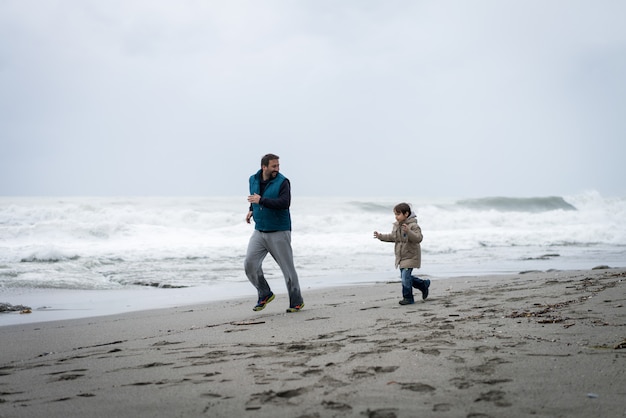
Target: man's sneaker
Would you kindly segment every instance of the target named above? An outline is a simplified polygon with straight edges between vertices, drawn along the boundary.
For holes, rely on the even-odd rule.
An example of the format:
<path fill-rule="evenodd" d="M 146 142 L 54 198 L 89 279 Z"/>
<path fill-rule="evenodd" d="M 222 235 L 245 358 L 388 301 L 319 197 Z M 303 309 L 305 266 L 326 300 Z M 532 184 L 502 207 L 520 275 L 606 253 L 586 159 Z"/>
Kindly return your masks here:
<path fill-rule="evenodd" d="M 405 298 L 400 301 L 399 302 L 400 305 L 407 305 L 414 304 L 414 301 Z"/>
<path fill-rule="evenodd" d="M 255 311 L 260 311 L 264 309 L 267 304 L 274 300 L 275 296 L 273 293 L 269 293 L 271 294 L 263 299 L 259 299 L 257 305 L 252 309 Z"/>
<path fill-rule="evenodd" d="M 424 300 L 428 298 L 429 292 L 430 280 L 428 279 L 424 279 L 423 284 L 423 288 L 419 290 L 423 291 L 422 292 L 422 299 Z"/>
<path fill-rule="evenodd" d="M 300 311 L 304 306 L 304 302 L 300 304 L 289 308 L 285 311 L 288 313 L 292 313 Z"/>

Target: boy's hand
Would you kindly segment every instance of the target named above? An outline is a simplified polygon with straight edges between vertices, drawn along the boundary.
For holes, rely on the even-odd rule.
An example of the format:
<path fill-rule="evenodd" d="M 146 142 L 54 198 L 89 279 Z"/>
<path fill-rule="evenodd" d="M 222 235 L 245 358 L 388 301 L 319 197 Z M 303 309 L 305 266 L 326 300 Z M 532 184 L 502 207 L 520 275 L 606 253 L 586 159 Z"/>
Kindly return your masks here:
<path fill-rule="evenodd" d="M 408 225 L 406 224 L 402 224 L 401 228 L 403 232 L 407 232 L 409 229 Z"/>
<path fill-rule="evenodd" d="M 375 238 L 379 238 L 379 233 L 376 231 L 374 231 L 373 236 Z"/>

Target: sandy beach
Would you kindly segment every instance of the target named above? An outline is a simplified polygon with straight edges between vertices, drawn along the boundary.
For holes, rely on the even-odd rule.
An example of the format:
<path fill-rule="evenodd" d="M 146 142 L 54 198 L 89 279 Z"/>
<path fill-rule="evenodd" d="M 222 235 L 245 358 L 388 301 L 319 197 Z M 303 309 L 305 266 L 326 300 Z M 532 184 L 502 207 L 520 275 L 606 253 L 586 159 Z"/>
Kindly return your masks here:
<path fill-rule="evenodd" d="M 399 306 L 400 286 L 398 282 L 334 288 L 304 292 L 306 308 L 298 313 L 286 314 L 286 295 L 280 295 L 262 312 L 252 312 L 253 300 L 227 301 L 110 316 L 0 327 L 0 417 L 220 417 L 224 416 L 285 417 L 626 417 L 626 269 L 596 269 L 592 270 L 533 272 L 506 276 L 468 277 L 432 281 L 430 298 L 409 306 Z"/>

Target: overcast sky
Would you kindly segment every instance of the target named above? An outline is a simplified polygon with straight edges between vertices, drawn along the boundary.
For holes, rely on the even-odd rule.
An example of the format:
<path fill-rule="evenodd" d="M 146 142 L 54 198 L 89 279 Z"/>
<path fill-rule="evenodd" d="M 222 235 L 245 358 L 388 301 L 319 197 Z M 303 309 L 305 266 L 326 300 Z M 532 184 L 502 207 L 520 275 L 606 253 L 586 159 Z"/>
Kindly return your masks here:
<path fill-rule="evenodd" d="M 606 196 L 626 197 L 626 3 L 622 0 L 451 1 L 355 0 L 214 1 L 194 0 L 0 0 L 0 195 L 93 196 L 141 195 L 246 196 L 248 176 L 259 168 L 261 155 L 271 152 L 281 156 L 281 171 L 291 180 L 294 195 L 468 197 L 566 195 L 595 190 Z"/>

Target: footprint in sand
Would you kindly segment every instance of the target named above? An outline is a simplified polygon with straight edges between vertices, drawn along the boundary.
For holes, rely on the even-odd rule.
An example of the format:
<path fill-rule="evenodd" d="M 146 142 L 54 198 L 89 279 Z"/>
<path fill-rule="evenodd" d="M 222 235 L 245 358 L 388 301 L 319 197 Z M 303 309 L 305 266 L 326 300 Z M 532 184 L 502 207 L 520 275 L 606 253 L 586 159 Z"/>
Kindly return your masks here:
<path fill-rule="evenodd" d="M 410 390 L 416 392 L 431 392 L 436 390 L 435 388 L 427 384 L 414 382 L 415 383 L 400 383 L 401 387 L 401 389 Z"/>
<path fill-rule="evenodd" d="M 280 391 L 276 392 L 272 390 L 259 393 L 252 394 L 246 409 L 252 408 L 253 409 L 259 407 L 259 403 L 261 405 L 269 403 L 281 404 L 288 403 L 290 399 L 301 395 L 309 391 L 309 389 L 304 387 L 299 388 Z"/>
<path fill-rule="evenodd" d="M 446 412 L 451 410 L 452 409 L 452 405 L 451 404 L 443 403 L 442 404 L 438 404 L 434 405 L 433 410 L 435 412 Z"/>
<path fill-rule="evenodd" d="M 322 401 L 322 406 L 326 409 L 334 410 L 339 411 L 348 411 L 352 410 L 352 407 L 348 404 L 331 401 Z"/>
<path fill-rule="evenodd" d="M 361 413 L 361 415 L 362 415 L 369 418 L 396 418 L 397 416 L 397 409 L 393 409 L 389 408 L 387 409 L 367 410 Z"/>
<path fill-rule="evenodd" d="M 387 367 L 379 366 L 360 366 L 355 368 L 354 368 L 351 374 L 351 377 L 356 378 L 361 378 L 366 377 L 373 376 L 379 373 L 390 373 L 398 369 L 400 366 L 385 366 Z"/>
<path fill-rule="evenodd" d="M 511 403 L 505 399 L 506 393 L 502 391 L 494 390 L 485 393 L 481 393 L 479 397 L 474 401 L 477 402 L 485 401 L 488 402 L 493 402 L 495 405 L 503 407 L 511 406 Z"/>

